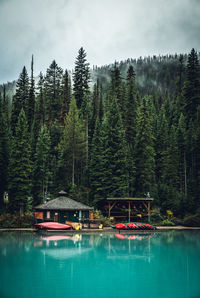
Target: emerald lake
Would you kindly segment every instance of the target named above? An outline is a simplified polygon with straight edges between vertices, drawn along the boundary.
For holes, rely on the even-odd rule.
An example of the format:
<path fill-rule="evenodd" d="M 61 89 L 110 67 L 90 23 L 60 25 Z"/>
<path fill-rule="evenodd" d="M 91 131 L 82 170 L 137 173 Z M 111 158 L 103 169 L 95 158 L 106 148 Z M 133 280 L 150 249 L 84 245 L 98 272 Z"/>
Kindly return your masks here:
<path fill-rule="evenodd" d="M 152 232 L 137 234 L 100 233 L 94 234 L 83 234 L 53 233 L 43 234 L 19 232 L 0 232 L 0 298 L 45 298 L 56 297 L 61 298 L 65 297 L 70 298 L 75 297 L 88 298 L 111 297 L 118 298 L 137 297 L 152 298 L 156 297 L 185 298 L 200 298 L 200 231 L 182 231 Z"/>

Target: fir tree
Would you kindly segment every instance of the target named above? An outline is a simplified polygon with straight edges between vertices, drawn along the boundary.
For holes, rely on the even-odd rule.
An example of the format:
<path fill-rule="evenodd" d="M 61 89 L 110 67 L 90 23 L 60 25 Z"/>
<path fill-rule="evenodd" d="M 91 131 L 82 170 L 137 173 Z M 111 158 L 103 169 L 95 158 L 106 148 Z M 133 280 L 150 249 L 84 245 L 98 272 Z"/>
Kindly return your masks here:
<path fill-rule="evenodd" d="M 133 67 L 129 67 L 127 76 L 128 78 L 127 82 L 126 97 L 125 117 L 124 122 L 126 137 L 127 143 L 132 147 L 134 146 L 134 142 L 136 134 L 136 122 L 138 105 L 137 100 L 137 96 L 135 83 L 134 72 Z"/>
<path fill-rule="evenodd" d="M 123 128 L 122 121 L 118 106 L 115 98 L 110 99 L 110 107 L 104 120 L 102 126 L 102 137 L 104 146 L 103 155 L 103 165 L 104 171 L 102 174 L 101 188 L 100 189 L 101 193 L 104 193 L 104 197 L 109 196 L 116 196 L 114 197 L 126 196 L 128 193 L 128 181 L 127 158 L 127 147 L 125 137 L 125 133 Z"/>
<path fill-rule="evenodd" d="M 36 145 L 39 133 L 41 128 L 44 124 L 45 118 L 44 104 L 43 87 L 44 81 L 42 73 L 41 72 L 39 76 L 38 89 L 39 93 L 38 93 L 35 104 L 35 109 L 33 123 L 31 133 L 31 140 L 32 156 L 33 161 L 36 149 Z"/>
<path fill-rule="evenodd" d="M 7 191 L 8 175 L 8 171 L 9 153 L 9 138 L 8 123 L 7 118 L 4 111 L 3 110 L 3 101 L 0 95 L 0 210 L 3 205 L 3 195 L 5 191 Z"/>
<path fill-rule="evenodd" d="M 139 110 L 137 121 L 137 130 L 134 149 L 135 164 L 136 168 L 135 185 L 135 190 L 137 195 L 142 196 L 146 193 L 151 191 L 154 187 L 155 181 L 155 162 L 154 139 L 152 119 L 152 116 L 149 111 L 148 102 L 148 97 L 144 98 L 141 106 Z"/>
<path fill-rule="evenodd" d="M 45 80 L 44 87 L 45 99 L 47 124 L 49 125 L 53 119 L 57 119 L 61 109 L 61 103 L 62 87 L 61 85 L 63 77 L 63 71 L 57 64 L 55 60 L 53 60 L 53 61 L 47 70 Z"/>
<path fill-rule="evenodd" d="M 46 192 L 47 194 L 50 177 L 50 138 L 49 133 L 45 127 L 43 126 L 40 131 L 40 132 L 37 143 L 35 156 L 35 160 L 33 168 L 32 189 L 33 201 L 34 205 L 38 205 L 43 202 L 44 197 Z"/>
<path fill-rule="evenodd" d="M 70 166 L 71 170 L 71 182 L 73 186 L 75 183 L 75 177 L 76 177 L 78 173 L 77 168 L 76 168 L 78 164 L 84 160 L 85 152 L 85 132 L 83 122 L 79 119 L 79 115 L 75 100 L 76 99 L 72 98 L 68 115 L 66 119 L 64 130 L 63 137 L 59 145 L 59 146 L 61 154 L 60 162 L 65 163 L 66 167 Z M 76 180 L 76 184 L 78 184 L 77 182 Z"/>
<path fill-rule="evenodd" d="M 125 99 L 124 93 L 122 81 L 121 74 L 116 62 L 115 62 L 113 70 L 111 72 L 111 90 L 110 97 L 114 96 L 116 98 L 118 106 L 119 106 L 122 117 L 122 119 L 124 118 L 125 108 L 125 102 L 124 97 Z"/>
<path fill-rule="evenodd" d="M 45 122 L 45 114 L 44 97 L 44 78 L 42 72 L 40 72 L 39 77 L 38 85 L 37 90 L 38 90 L 37 94 L 38 108 L 38 114 L 40 114 L 40 120 L 41 126 L 43 126 Z"/>
<path fill-rule="evenodd" d="M 188 57 L 188 61 L 186 71 L 186 80 L 184 86 L 183 94 L 185 99 L 184 112 L 186 119 L 187 124 L 189 124 L 190 119 L 195 120 L 198 106 L 200 105 L 200 70 L 198 57 L 197 52 L 193 49 L 192 48 L 191 52 Z"/>
<path fill-rule="evenodd" d="M 87 55 L 83 47 L 81 47 L 78 53 L 78 55 L 75 62 L 75 70 L 73 76 L 74 85 L 73 86 L 74 94 L 76 101 L 76 103 L 79 110 L 81 108 L 84 96 L 85 95 L 88 93 L 89 89 L 90 72 L 89 71 L 89 63 L 87 63 L 86 56 Z"/>
<path fill-rule="evenodd" d="M 61 114 L 60 116 L 61 122 L 64 126 L 64 121 L 69 111 L 69 107 L 71 98 L 71 83 L 69 75 L 67 71 L 68 70 L 66 70 L 63 77 L 63 88 L 62 99 Z"/>
<path fill-rule="evenodd" d="M 127 72 L 127 81 L 134 80 L 135 80 L 136 75 L 134 69 L 132 65 L 130 65 Z"/>
<path fill-rule="evenodd" d="M 28 197 L 30 196 L 31 184 L 31 179 L 30 181 L 32 166 L 30 159 L 30 148 L 28 130 L 28 126 L 25 113 L 23 109 L 22 109 L 19 116 L 16 128 L 16 134 L 13 138 L 12 143 L 11 153 L 9 167 L 9 180 L 8 185 L 10 206 L 13 211 L 19 211 L 22 213 L 27 210 L 28 204 Z"/>
<path fill-rule="evenodd" d="M 26 115 L 27 115 L 28 106 L 29 96 L 29 80 L 26 68 L 25 69 L 25 65 L 16 84 L 16 93 L 13 98 L 12 108 L 11 119 L 11 126 L 13 134 L 15 134 L 15 130 L 18 119 L 19 114 L 22 108 L 23 108 Z"/>
<path fill-rule="evenodd" d="M 183 192 L 186 197 L 187 195 L 187 171 L 186 152 L 186 128 L 185 119 L 182 113 L 181 114 L 179 120 L 178 126 L 177 130 L 176 135 L 178 150 L 178 161 L 179 181 L 179 190 L 182 194 Z"/>
<path fill-rule="evenodd" d="M 29 129 L 30 132 L 31 130 L 31 129 L 33 121 L 34 116 L 35 100 L 35 83 L 33 75 L 33 63 L 34 63 L 33 59 L 33 55 L 32 54 L 31 67 L 31 76 L 30 80 L 29 97 L 27 109 L 27 117 Z"/>
<path fill-rule="evenodd" d="M 91 145 L 91 143 L 95 128 L 97 118 L 99 118 L 100 104 L 100 89 L 99 82 L 97 79 L 97 83 L 94 84 L 93 96 L 92 97 L 90 110 L 89 117 L 89 145 Z"/>
<path fill-rule="evenodd" d="M 169 138 L 167 147 L 165 152 L 164 152 L 163 179 L 165 182 L 175 189 L 179 188 L 178 187 L 179 176 L 178 173 L 178 149 L 176 128 L 172 125 L 172 126 L 169 133 Z"/>
<path fill-rule="evenodd" d="M 93 203 L 95 203 L 99 200 L 103 198 L 105 195 L 103 184 L 105 170 L 104 167 L 104 147 L 102 135 L 102 128 L 101 121 L 97 117 L 96 121 L 94 133 L 92 140 L 91 149 L 90 159 L 89 170 L 90 183 L 91 191 L 91 195 Z"/>

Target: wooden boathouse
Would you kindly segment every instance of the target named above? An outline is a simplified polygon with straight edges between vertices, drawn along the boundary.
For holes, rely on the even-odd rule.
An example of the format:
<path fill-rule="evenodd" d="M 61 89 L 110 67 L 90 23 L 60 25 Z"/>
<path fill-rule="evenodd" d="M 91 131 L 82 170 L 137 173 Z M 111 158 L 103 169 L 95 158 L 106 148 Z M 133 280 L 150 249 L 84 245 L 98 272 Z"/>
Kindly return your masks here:
<path fill-rule="evenodd" d="M 71 222 L 81 222 L 89 220 L 89 212 L 94 209 L 93 208 L 67 197 L 67 193 L 63 191 L 60 191 L 58 197 L 47 202 L 36 207 L 35 208 L 35 214 L 34 212 L 36 222 L 38 223 L 43 222 L 50 221 L 62 223 Z"/>
<path fill-rule="evenodd" d="M 145 197 L 147 198 L 118 198 L 114 197 L 116 198 L 107 198 L 106 200 L 106 204 L 103 208 L 107 210 L 106 214 L 107 213 L 108 218 L 120 219 L 125 220 L 126 218 L 129 222 L 131 221 L 135 221 L 136 219 L 141 220 L 145 218 L 148 218 L 148 222 L 150 222 L 151 211 L 150 206 L 151 208 L 151 203 L 153 200 L 153 198 Z"/>

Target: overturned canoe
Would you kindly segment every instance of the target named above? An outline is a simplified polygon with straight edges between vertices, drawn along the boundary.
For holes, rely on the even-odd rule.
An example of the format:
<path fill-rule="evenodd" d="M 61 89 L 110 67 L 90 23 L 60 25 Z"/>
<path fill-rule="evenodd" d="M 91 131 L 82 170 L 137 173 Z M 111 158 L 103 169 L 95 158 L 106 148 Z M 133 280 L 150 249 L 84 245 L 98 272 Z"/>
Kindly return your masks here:
<path fill-rule="evenodd" d="M 154 230 L 157 228 L 149 224 L 137 222 L 131 222 L 129 223 L 119 223 L 113 226 L 113 228 L 120 230 Z"/>
<path fill-rule="evenodd" d="M 44 223 L 35 224 L 34 227 L 39 230 L 64 230 L 71 229 L 72 227 L 68 225 L 64 224 L 62 224 L 55 222 L 42 222 Z"/>

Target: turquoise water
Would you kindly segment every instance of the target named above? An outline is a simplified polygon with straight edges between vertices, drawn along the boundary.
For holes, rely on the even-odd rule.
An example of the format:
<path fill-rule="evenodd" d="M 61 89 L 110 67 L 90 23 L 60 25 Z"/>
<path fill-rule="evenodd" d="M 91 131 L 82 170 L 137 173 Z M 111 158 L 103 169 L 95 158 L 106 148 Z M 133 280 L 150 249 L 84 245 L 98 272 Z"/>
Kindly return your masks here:
<path fill-rule="evenodd" d="M 32 233 L 0 233 L 0 298 L 38 298 L 43 297 L 47 298 L 96 297 L 108 297 L 121 298 L 125 297 L 144 298 L 164 297 L 177 298 L 200 298 L 200 231 L 171 231 L 160 233 L 122 235 L 116 234 L 86 234 L 74 235 L 55 233 L 57 234 L 40 235 Z"/>

